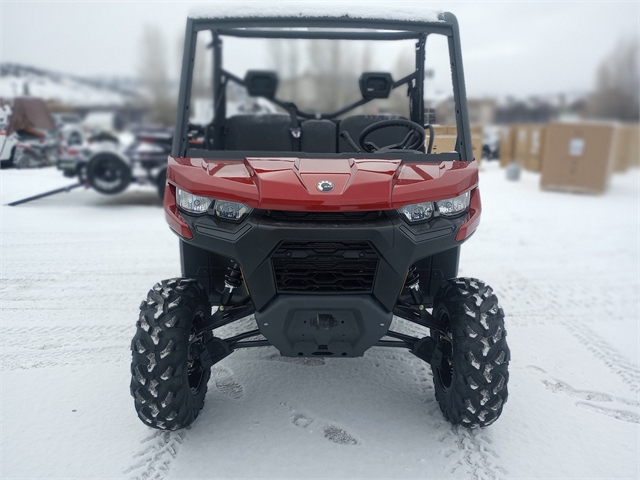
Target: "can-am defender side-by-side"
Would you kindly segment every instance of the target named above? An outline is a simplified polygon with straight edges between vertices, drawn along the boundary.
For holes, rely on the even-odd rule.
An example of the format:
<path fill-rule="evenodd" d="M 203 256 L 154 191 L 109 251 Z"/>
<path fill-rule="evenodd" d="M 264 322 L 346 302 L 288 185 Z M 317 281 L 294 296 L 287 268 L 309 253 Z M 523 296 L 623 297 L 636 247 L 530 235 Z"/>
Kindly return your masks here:
<path fill-rule="evenodd" d="M 168 169 L 164 206 L 168 223 L 180 238 L 182 276 L 155 284 L 141 305 L 136 334 L 132 341 L 131 390 L 139 418 L 150 427 L 172 430 L 191 425 L 202 408 L 212 365 L 239 349 L 273 346 L 288 357 L 360 357 L 371 347 L 404 348 L 431 365 L 437 401 L 449 422 L 471 428 L 488 426 L 500 416 L 507 397 L 509 350 L 505 339 L 504 314 L 491 288 L 475 278 L 457 278 L 460 247 L 478 227 L 481 209 L 477 163 L 473 160 L 457 20 L 451 13 L 441 13 L 434 17 L 408 21 L 339 15 L 275 17 L 202 16 L 188 18 L 175 135 Z M 415 70 L 399 80 L 384 72 L 362 72 L 359 81 L 361 99 L 330 113 L 309 112 L 277 96 L 278 75 L 272 71 L 250 70 L 242 77 L 223 68 L 223 42 L 229 38 L 387 41 L 408 40 L 415 55 Z M 425 45 L 436 35 L 446 36 L 455 104 L 457 139 L 454 151 L 432 154 L 433 128 L 424 121 Z M 197 33 L 210 33 L 213 64 L 213 119 L 200 135 L 194 135 L 189 124 Z M 226 116 L 226 88 L 231 82 L 241 86 L 252 96 L 269 99 L 287 114 Z M 384 115 L 348 115 L 360 106 L 386 98 L 394 88 L 408 89 L 409 118 Z M 224 339 L 215 330 L 253 314 L 256 327 Z M 392 322 L 413 327 L 391 329 Z"/>

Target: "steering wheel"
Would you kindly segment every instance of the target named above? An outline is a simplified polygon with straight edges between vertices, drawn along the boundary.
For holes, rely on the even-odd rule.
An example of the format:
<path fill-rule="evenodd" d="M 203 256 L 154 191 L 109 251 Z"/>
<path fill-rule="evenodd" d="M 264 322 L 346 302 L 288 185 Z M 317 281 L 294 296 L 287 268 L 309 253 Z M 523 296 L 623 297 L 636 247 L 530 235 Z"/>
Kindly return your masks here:
<path fill-rule="evenodd" d="M 425 143 L 425 132 L 423 127 L 416 123 L 408 120 L 400 119 L 390 119 L 377 122 L 370 125 L 363 130 L 360 135 L 359 140 L 360 147 L 366 152 L 370 153 L 377 152 L 385 152 L 391 150 L 416 150 L 423 151 Z M 367 141 L 367 137 L 374 132 L 386 128 L 391 128 L 394 127 L 404 127 L 409 131 L 401 142 L 380 147 L 372 142 Z"/>

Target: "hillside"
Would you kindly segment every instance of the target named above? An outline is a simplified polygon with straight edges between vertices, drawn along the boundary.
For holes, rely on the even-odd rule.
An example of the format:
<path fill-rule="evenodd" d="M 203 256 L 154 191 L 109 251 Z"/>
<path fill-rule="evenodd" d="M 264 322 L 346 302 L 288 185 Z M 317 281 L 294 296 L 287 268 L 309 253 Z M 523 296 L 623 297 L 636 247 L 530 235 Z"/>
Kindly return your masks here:
<path fill-rule="evenodd" d="M 142 88 L 140 82 L 135 79 L 112 77 L 85 77 L 57 72 L 13 63 L 0 63 L 0 97 L 33 96 L 75 107 L 102 106 L 119 106 L 136 102 L 142 94 Z"/>

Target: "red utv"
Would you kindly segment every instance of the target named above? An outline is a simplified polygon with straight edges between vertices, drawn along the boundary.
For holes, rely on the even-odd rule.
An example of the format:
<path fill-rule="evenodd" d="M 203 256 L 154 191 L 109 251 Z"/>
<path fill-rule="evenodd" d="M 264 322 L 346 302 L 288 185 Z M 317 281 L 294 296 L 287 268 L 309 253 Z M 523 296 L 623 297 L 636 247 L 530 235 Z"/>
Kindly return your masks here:
<path fill-rule="evenodd" d="M 437 399 L 445 417 L 454 424 L 472 428 L 491 425 L 500 415 L 507 397 L 509 350 L 505 339 L 504 314 L 491 288 L 475 278 L 457 278 L 460 247 L 478 227 L 481 209 L 477 163 L 473 160 L 457 19 L 450 13 L 411 20 L 291 13 L 291 17 L 200 16 L 188 19 L 179 97 L 176 131 L 168 167 L 164 206 L 169 225 L 180 238 L 181 277 L 156 283 L 141 304 L 137 330 L 132 342 L 131 391 L 139 418 L 150 427 L 173 430 L 191 425 L 203 406 L 211 366 L 240 348 L 275 347 L 285 357 L 361 357 L 370 347 L 404 348 L 431 365 Z M 306 111 L 277 95 L 279 76 L 273 71 L 249 70 L 242 78 L 223 68 L 223 41 L 236 37 L 244 39 L 276 39 L 388 41 L 408 40 L 415 58 L 415 70 L 399 80 L 384 72 L 363 72 L 359 79 L 360 99 L 333 112 Z M 425 123 L 424 109 L 425 46 L 432 36 L 447 37 L 458 135 L 453 151 L 432 154 L 433 128 Z M 213 58 L 213 120 L 196 134 L 190 122 L 197 34 L 209 33 Z M 248 95 L 268 100 L 287 113 L 227 116 L 227 91 L 231 85 L 245 89 Z M 408 90 L 409 117 L 353 114 L 357 108 L 386 97 L 395 89 Z M 253 314 L 256 328 L 224 339 L 215 330 Z M 393 320 L 420 326 L 424 333 L 418 337 L 389 329 Z"/>

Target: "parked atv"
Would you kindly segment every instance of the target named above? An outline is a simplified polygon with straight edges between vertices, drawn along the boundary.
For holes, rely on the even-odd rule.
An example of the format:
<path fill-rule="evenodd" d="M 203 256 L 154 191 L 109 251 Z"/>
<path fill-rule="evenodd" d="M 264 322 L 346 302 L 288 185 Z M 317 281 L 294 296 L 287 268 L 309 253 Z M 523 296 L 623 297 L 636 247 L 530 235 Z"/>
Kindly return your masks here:
<path fill-rule="evenodd" d="M 478 228 L 481 210 L 477 163 L 473 160 L 457 19 L 449 12 L 432 17 L 419 11 L 412 20 L 353 17 L 340 12 L 308 15 L 303 4 L 289 17 L 266 16 L 234 17 L 218 9 L 216 14 L 188 18 L 176 127 L 168 168 L 164 205 L 168 223 L 180 239 L 182 276 L 156 283 L 142 303 L 136 333 L 132 341 L 131 389 L 139 419 L 151 427 L 173 431 L 193 423 L 203 405 L 212 366 L 238 349 L 274 346 L 287 357 L 359 357 L 372 347 L 402 348 L 431 365 L 437 400 L 444 415 L 451 423 L 471 428 L 488 426 L 500 416 L 507 394 L 509 354 L 503 312 L 492 289 L 477 278 L 457 278 L 460 247 Z M 416 57 L 415 71 L 397 81 L 387 72 L 363 72 L 359 80 L 361 99 L 334 112 L 308 112 L 277 96 L 278 73 L 250 69 L 242 79 L 223 68 L 223 43 L 228 37 L 324 40 L 411 40 L 408 46 Z M 455 151 L 435 154 L 425 144 L 425 127 L 433 141 L 433 129 L 424 124 L 425 43 L 429 35 L 447 36 L 458 133 Z M 188 135 L 196 34 L 211 31 L 213 57 L 214 119 L 195 140 Z M 267 99 L 288 113 L 226 116 L 226 94 L 229 81 L 244 87 L 251 96 Z M 392 89 L 408 89 L 409 117 L 349 114 L 358 107 L 388 97 Z M 254 314 L 255 328 L 223 339 L 216 330 Z M 412 335 L 390 329 L 393 319 L 422 327 L 424 334 Z"/>
<path fill-rule="evenodd" d="M 159 197 L 163 198 L 165 190 L 167 158 L 170 152 L 173 134 L 172 130 L 144 128 L 136 131 L 134 141 L 127 147 L 121 149 L 118 139 L 112 135 L 101 134 L 90 137 L 87 144 L 80 146 L 70 146 L 62 150 L 57 166 L 68 177 L 77 177 L 102 194 L 110 195 L 122 192 L 132 183 L 153 185 L 157 189 Z"/>

